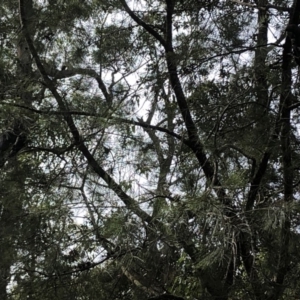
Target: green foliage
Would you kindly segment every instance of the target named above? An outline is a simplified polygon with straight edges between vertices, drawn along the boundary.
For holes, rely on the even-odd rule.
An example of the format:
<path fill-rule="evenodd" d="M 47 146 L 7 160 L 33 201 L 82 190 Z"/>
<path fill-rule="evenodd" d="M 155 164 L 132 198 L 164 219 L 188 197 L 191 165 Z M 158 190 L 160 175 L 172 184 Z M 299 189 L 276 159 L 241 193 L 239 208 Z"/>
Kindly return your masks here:
<path fill-rule="evenodd" d="M 299 13 L 290 1 L 160 1 L 54 0 L 44 1 L 20 0 L 21 11 L 16 2 L 4 0 L 0 8 L 0 221 L 0 299 L 115 299 L 119 300 L 140 299 L 222 299 L 294 299 L 299 295 L 299 161 L 299 142 L 298 64 L 292 47 L 297 38 L 291 39 L 285 30 L 291 20 L 299 20 Z"/>

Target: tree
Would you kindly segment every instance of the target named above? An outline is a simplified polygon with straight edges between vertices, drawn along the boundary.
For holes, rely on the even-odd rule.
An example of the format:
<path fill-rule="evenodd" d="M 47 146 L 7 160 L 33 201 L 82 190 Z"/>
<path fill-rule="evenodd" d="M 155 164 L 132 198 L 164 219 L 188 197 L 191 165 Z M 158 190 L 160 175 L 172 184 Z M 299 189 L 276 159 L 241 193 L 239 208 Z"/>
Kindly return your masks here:
<path fill-rule="evenodd" d="M 118 0 L 50 1 L 19 0 L 18 4 L 5 0 L 1 8 L 0 82 L 2 135 L 0 141 L 1 197 L 0 264 L 1 268 L 0 289 L 1 299 L 187 299 L 292 299 L 299 295 L 299 211 L 298 54 L 298 32 L 300 1 L 229 1 L 181 1 L 177 0 L 141 1 Z"/>

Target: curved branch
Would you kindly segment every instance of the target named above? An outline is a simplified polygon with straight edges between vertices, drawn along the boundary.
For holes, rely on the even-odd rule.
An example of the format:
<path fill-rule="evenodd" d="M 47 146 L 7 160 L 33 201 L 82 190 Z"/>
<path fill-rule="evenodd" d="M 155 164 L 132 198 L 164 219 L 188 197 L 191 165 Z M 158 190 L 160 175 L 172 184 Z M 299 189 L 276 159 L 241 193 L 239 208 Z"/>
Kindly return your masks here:
<path fill-rule="evenodd" d="M 219 149 L 218 148 L 218 153 L 220 153 L 224 151 L 225 149 L 230 148 L 235 150 L 242 154 L 242 155 L 248 159 L 253 160 L 251 161 L 256 162 L 256 158 L 248 154 L 242 149 L 239 147 L 232 144 L 226 144 L 223 146 Z"/>
<path fill-rule="evenodd" d="M 108 91 L 101 77 L 96 71 L 92 69 L 76 68 L 70 68 L 59 70 L 51 68 L 47 68 L 45 65 L 45 70 L 49 76 L 53 77 L 56 81 L 58 79 L 68 78 L 77 75 L 87 75 L 93 78 L 97 81 L 98 85 L 104 96 L 108 104 L 112 104 L 112 96 Z"/>
<path fill-rule="evenodd" d="M 191 146 L 190 142 L 182 137 L 182 136 L 171 131 L 169 129 L 154 125 L 151 125 L 141 120 L 137 121 L 130 120 L 123 118 L 117 117 L 113 117 L 112 115 L 111 120 L 118 122 L 132 125 L 139 126 L 146 129 L 150 129 L 166 133 L 171 136 L 181 141 L 189 147 Z M 50 111 L 40 110 L 30 107 L 22 105 L 2 102 L 2 104 L 21 108 L 26 109 L 32 112 L 45 115 L 63 115 L 66 113 L 72 115 L 83 116 L 87 116 L 98 117 L 99 119 L 103 119 L 107 124 L 107 118 L 103 118 L 102 114 L 88 112 L 76 111 L 69 110 L 63 111 Z"/>

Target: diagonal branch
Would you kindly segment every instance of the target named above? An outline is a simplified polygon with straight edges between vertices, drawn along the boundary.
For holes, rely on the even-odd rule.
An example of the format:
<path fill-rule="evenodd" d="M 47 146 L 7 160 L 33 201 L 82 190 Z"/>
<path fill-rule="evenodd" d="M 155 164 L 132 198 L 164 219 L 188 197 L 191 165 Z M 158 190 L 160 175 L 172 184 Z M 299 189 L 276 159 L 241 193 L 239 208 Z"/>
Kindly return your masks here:
<path fill-rule="evenodd" d="M 72 116 L 69 112 L 62 98 L 58 92 L 52 80 L 48 76 L 42 64 L 38 54 L 33 44 L 33 42 L 27 29 L 27 21 L 25 17 L 24 10 L 24 0 L 19 0 L 20 13 L 21 19 L 22 29 L 24 33 L 28 47 L 33 57 L 39 71 L 40 72 L 45 84 L 49 89 L 56 100 L 58 105 L 60 109 L 63 113 L 63 117 L 69 128 L 75 142 L 78 148 L 82 153 L 95 173 L 96 173 L 108 184 L 109 188 L 115 192 L 117 196 L 121 199 L 128 209 L 132 211 L 145 222 L 150 223 L 152 218 L 146 212 L 141 209 L 136 201 L 124 192 L 120 185 L 116 183 L 112 177 L 100 166 L 86 146 L 83 141 L 75 124 Z"/>
<path fill-rule="evenodd" d="M 127 0 L 120 0 L 120 1 L 123 6 L 125 10 L 129 15 L 137 24 L 141 26 L 157 40 L 165 47 L 166 47 L 166 42 L 164 38 L 148 24 L 146 23 L 137 16 L 129 7 L 126 1 Z"/>
<path fill-rule="evenodd" d="M 128 6 L 125 0 L 120 0 L 123 6 L 132 19 L 139 25 L 141 26 L 162 44 L 165 49 L 166 58 L 171 85 L 176 97 L 178 105 L 186 127 L 189 138 L 188 143 L 189 146 L 194 153 L 199 162 L 201 167 L 203 170 L 206 177 L 212 185 L 217 187 L 216 192 L 222 203 L 226 205 L 230 205 L 230 201 L 226 196 L 225 190 L 221 187 L 221 183 L 215 173 L 212 165 L 209 161 L 204 151 L 204 148 L 199 138 L 196 126 L 191 115 L 178 75 L 176 59 L 176 56 L 173 49 L 172 40 L 172 18 L 174 10 L 174 1 L 167 1 L 166 33 L 166 41 L 154 30 L 147 24 L 140 19 Z"/>
<path fill-rule="evenodd" d="M 230 206 L 230 200 L 226 196 L 225 190 L 221 187 L 221 183 L 215 173 L 212 165 L 209 161 L 205 153 L 204 148 L 199 138 L 197 128 L 191 114 L 180 80 L 178 75 L 177 66 L 176 55 L 173 48 L 172 35 L 172 19 L 174 8 L 174 1 L 167 1 L 167 23 L 166 27 L 167 31 L 166 36 L 167 36 L 166 47 L 166 57 L 168 70 L 172 87 L 176 96 L 177 103 L 179 107 L 181 114 L 185 124 L 189 139 L 190 148 L 191 148 L 198 160 L 203 170 L 206 177 L 213 186 L 219 187 L 216 192 L 222 203 Z"/>
<path fill-rule="evenodd" d="M 97 81 L 99 87 L 104 96 L 107 103 L 110 104 L 112 103 L 112 96 L 108 91 L 101 77 L 96 71 L 92 69 L 76 68 L 69 68 L 61 70 L 60 71 L 52 68 L 47 68 L 45 65 L 45 70 L 48 75 L 49 76 L 53 77 L 55 80 L 60 79 L 71 77 L 77 75 L 85 75 L 89 76 L 93 78 Z"/>

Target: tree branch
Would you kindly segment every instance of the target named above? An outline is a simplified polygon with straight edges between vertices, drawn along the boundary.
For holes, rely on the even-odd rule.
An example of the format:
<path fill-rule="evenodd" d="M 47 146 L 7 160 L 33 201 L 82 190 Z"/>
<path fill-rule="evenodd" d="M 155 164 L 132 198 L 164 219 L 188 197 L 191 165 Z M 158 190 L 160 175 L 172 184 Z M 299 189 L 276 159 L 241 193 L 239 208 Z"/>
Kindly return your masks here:
<path fill-rule="evenodd" d="M 92 69 L 76 68 L 69 68 L 62 70 L 58 70 L 51 68 L 46 68 L 45 66 L 45 70 L 48 75 L 48 76 L 54 77 L 56 81 L 58 79 L 68 78 L 77 75 L 87 75 L 93 78 L 97 81 L 98 85 L 104 96 L 107 103 L 111 105 L 112 103 L 112 96 L 108 91 L 101 77 L 96 71 Z"/>
<path fill-rule="evenodd" d="M 190 148 L 190 144 L 189 140 L 183 138 L 182 136 L 175 133 L 166 128 L 154 125 L 151 125 L 146 122 L 142 120 L 137 121 L 129 120 L 124 118 L 116 117 L 111 116 L 110 119 L 116 122 L 118 122 L 132 125 L 139 126 L 146 129 L 150 129 L 166 133 L 171 136 L 182 142 Z M 30 107 L 22 105 L 3 102 L 1 104 L 17 107 L 29 110 L 29 111 L 40 114 L 52 116 L 50 115 L 63 115 L 67 113 L 71 115 L 84 116 L 88 116 L 97 117 L 100 119 L 104 119 L 102 120 L 106 122 L 109 121 L 106 117 L 105 119 L 102 114 L 88 112 L 78 111 L 69 110 L 65 111 L 50 111 L 40 110 Z"/>
<path fill-rule="evenodd" d="M 293 199 L 293 187 L 294 175 L 292 155 L 291 142 L 290 138 L 291 130 L 291 111 L 290 107 L 293 99 L 290 95 L 292 88 L 292 79 L 291 56 L 292 44 L 291 37 L 287 35 L 282 56 L 282 88 L 280 98 L 281 126 L 280 138 L 281 142 L 283 175 L 284 201 L 286 205 L 285 209 L 288 210 L 288 205 Z M 279 299 L 282 295 L 285 289 L 284 282 L 290 266 L 290 254 L 289 247 L 290 243 L 291 219 L 289 212 L 285 211 L 285 216 L 280 235 L 281 240 L 280 245 L 280 252 L 278 262 L 278 268 L 276 276 L 276 284 L 271 299 Z M 289 21 L 289 26 L 294 24 L 298 25 L 300 18 L 300 0 L 294 0 L 293 7 L 293 11 Z"/>
<path fill-rule="evenodd" d="M 26 26 L 27 25 L 27 21 L 24 14 L 24 0 L 19 0 L 20 8 L 20 12 L 22 28 L 30 51 L 46 85 L 49 89 L 56 100 L 59 107 L 62 112 L 63 117 L 69 128 L 75 142 L 78 148 L 86 158 L 89 164 L 94 171 L 96 173 L 108 184 L 109 188 L 115 192 L 117 196 L 121 199 L 128 209 L 135 213 L 139 217 L 145 222 L 150 223 L 152 218 L 144 211 L 140 208 L 137 202 L 123 191 L 119 184 L 117 184 L 109 174 L 99 165 L 83 142 L 81 137 L 72 117 L 67 108 L 62 98 L 58 92 L 52 80 L 48 76 L 42 64 Z"/>
<path fill-rule="evenodd" d="M 131 10 L 127 4 L 126 0 L 120 0 L 120 1 L 123 6 L 125 10 L 129 15 L 137 24 L 141 26 L 157 40 L 165 47 L 166 47 L 166 42 L 163 37 L 148 24 L 146 23 L 142 20 Z"/>

